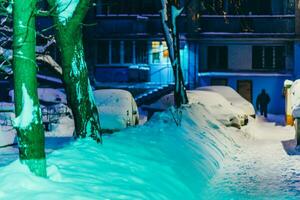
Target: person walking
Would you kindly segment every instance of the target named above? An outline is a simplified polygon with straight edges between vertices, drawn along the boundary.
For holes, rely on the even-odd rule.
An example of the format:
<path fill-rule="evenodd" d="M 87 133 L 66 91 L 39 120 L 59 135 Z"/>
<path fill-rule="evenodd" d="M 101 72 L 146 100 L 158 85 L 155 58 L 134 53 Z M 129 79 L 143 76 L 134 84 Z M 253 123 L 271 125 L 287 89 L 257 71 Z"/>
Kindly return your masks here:
<path fill-rule="evenodd" d="M 270 101 L 271 100 L 269 96 L 266 92 L 265 89 L 262 89 L 261 93 L 257 96 L 256 102 L 256 106 L 257 110 L 260 110 L 260 113 L 262 116 L 263 114 L 266 119 L 268 114 L 268 110 L 267 108 Z"/>

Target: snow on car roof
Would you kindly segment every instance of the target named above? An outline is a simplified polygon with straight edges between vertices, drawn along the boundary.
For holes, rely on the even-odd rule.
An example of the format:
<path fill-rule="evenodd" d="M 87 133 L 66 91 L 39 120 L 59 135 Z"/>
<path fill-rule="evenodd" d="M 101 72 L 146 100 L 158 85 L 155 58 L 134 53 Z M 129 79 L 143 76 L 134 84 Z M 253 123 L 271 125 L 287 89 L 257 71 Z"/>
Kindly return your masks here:
<path fill-rule="evenodd" d="M 206 87 L 201 87 L 198 89 L 202 90 L 206 90 L 213 91 L 217 92 L 227 99 L 231 99 L 230 100 L 234 99 L 238 100 L 235 98 L 241 98 L 245 100 L 245 99 L 238 94 L 235 90 L 230 87 L 226 86 L 204 86 Z"/>
<path fill-rule="evenodd" d="M 58 103 L 67 103 L 67 101 L 66 94 L 59 89 L 47 88 L 38 88 L 38 93 L 39 99 L 45 102 Z M 13 102 L 14 100 L 14 90 L 10 90 L 9 95 L 12 99 Z"/>
<path fill-rule="evenodd" d="M 232 88 L 228 86 L 207 86 L 203 87 L 200 87 L 196 89 L 198 90 L 211 91 L 216 92 L 223 96 L 224 97 L 234 106 L 239 108 L 249 115 L 255 115 L 255 111 L 253 105 L 248 101 L 240 95 Z"/>
<path fill-rule="evenodd" d="M 98 90 L 94 91 L 94 95 L 95 99 L 97 105 L 103 105 L 120 104 L 128 104 L 128 102 L 131 102 L 132 97 L 131 93 L 125 90 L 115 89 L 100 89 L 102 90 Z"/>

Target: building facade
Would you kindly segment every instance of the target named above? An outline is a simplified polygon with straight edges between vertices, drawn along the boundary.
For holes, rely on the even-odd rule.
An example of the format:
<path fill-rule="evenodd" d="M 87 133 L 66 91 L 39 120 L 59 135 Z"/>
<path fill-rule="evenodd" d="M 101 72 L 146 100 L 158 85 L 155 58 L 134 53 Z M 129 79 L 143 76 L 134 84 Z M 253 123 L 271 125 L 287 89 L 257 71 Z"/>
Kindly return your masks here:
<path fill-rule="evenodd" d="M 300 76 L 300 63 L 297 58 L 300 53 L 300 46 L 297 41 L 297 11 L 294 0 L 242 0 L 238 1 L 222 0 L 209 0 L 200 2 L 193 0 L 179 20 L 181 59 L 185 80 L 190 88 L 212 85 L 228 85 L 235 89 L 244 97 L 255 105 L 256 98 L 262 89 L 266 89 L 272 99 L 269 106 L 271 113 L 284 113 L 284 98 L 282 94 L 283 82 L 287 79 L 294 79 Z M 168 57 L 168 50 L 162 32 L 159 12 L 160 8 L 159 1 L 141 0 L 137 2 L 133 0 L 114 1 L 110 0 L 98 0 L 93 15 L 97 18 L 90 18 L 97 24 L 93 31 L 94 35 L 89 43 L 94 46 L 91 58 L 96 81 L 103 82 L 114 82 L 145 81 L 164 84 L 173 83 L 173 76 L 171 67 Z M 131 73 L 135 69 L 148 71 L 148 79 L 141 79 Z"/>
<path fill-rule="evenodd" d="M 228 85 L 235 89 L 244 97 L 255 105 L 256 98 L 262 89 L 266 89 L 271 98 L 270 113 L 284 113 L 284 99 L 282 92 L 284 80 L 300 78 L 300 44 L 299 40 L 300 30 L 300 12 L 298 8 L 298 1 L 290 0 L 207 0 L 203 1 L 192 0 L 178 22 L 178 28 L 180 32 L 180 51 L 183 72 L 188 88 L 192 89 L 200 86 L 217 85 Z M 169 84 L 173 83 L 173 74 L 166 45 L 162 31 L 160 15 L 160 0 L 98 0 L 88 14 L 84 28 L 84 37 L 87 61 L 93 78 L 96 83 L 126 83 L 130 82 L 139 83 Z M 50 18 L 38 18 L 37 28 L 41 30 L 51 26 Z M 185 0 L 179 0 L 181 5 L 185 5 Z M 49 34 L 54 34 L 51 28 Z"/>
<path fill-rule="evenodd" d="M 269 108 L 271 113 L 284 113 L 284 98 L 282 90 L 284 80 L 297 78 L 300 73 L 296 70 L 300 67 L 297 63 L 296 32 L 295 25 L 296 21 L 295 12 L 295 5 L 294 1 L 285 0 L 281 1 L 276 0 L 258 1 L 244 1 L 240 4 L 240 8 L 236 11 L 236 7 L 228 4 L 228 1 L 224 0 L 220 10 L 225 10 L 226 16 L 212 14 L 209 12 L 201 17 L 200 22 L 195 25 L 199 27 L 199 34 L 194 34 L 195 41 L 197 41 L 197 55 L 199 60 L 197 65 L 199 85 L 228 85 L 235 89 L 244 97 L 255 105 L 257 96 L 264 88 L 271 97 Z"/>

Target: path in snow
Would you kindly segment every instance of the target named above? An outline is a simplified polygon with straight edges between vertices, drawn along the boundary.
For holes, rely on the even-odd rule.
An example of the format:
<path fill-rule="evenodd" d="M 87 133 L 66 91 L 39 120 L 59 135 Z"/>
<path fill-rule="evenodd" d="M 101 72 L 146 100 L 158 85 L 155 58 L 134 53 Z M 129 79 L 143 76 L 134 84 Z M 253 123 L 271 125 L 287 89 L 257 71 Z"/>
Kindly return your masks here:
<path fill-rule="evenodd" d="M 248 126 L 242 128 L 242 132 L 247 137 L 239 138 L 241 147 L 236 154 L 233 159 L 225 161 L 224 166 L 211 181 L 208 192 L 210 199 L 296 199 L 300 197 L 300 156 L 294 156 L 288 155 L 285 149 L 295 149 L 290 145 L 293 140 L 295 132 L 294 128 L 290 126 L 285 127 L 277 124 L 282 124 L 282 120 L 278 121 L 279 117 L 270 116 L 269 121 L 275 118 L 277 122 L 269 122 L 261 117 L 251 121 Z M 241 134 L 240 130 L 235 132 Z"/>

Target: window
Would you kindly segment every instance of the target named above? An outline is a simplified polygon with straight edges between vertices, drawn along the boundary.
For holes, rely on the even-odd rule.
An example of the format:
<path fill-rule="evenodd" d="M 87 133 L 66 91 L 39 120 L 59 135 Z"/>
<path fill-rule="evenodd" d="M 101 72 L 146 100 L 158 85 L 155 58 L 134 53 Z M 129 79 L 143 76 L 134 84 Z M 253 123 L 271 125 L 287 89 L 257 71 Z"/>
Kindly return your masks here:
<path fill-rule="evenodd" d="M 109 41 L 98 41 L 97 56 L 97 63 L 100 64 L 108 64 L 109 62 Z"/>
<path fill-rule="evenodd" d="M 286 4 L 287 9 L 292 6 L 288 5 L 291 3 L 284 3 L 284 1 L 276 1 L 276 6 L 272 6 L 272 0 L 207 0 L 203 2 L 201 6 L 203 15 L 204 14 L 218 15 L 222 15 L 225 13 L 232 15 L 238 14 L 247 15 L 251 13 L 252 14 L 259 15 L 268 14 L 272 14 L 272 9 L 282 13 L 284 5 Z"/>
<path fill-rule="evenodd" d="M 249 1 L 248 6 L 249 4 L 248 10 L 249 8 L 249 12 L 251 12 L 253 14 L 259 14 L 257 15 L 264 14 L 271 14 L 272 8 L 272 4 L 271 0 L 249 0 L 251 1 L 247 0 Z"/>
<path fill-rule="evenodd" d="M 208 69 L 211 70 L 226 70 L 228 67 L 228 50 L 227 46 L 209 46 L 208 49 L 207 55 Z"/>
<path fill-rule="evenodd" d="M 124 44 L 124 62 L 127 63 L 133 63 L 133 45 L 132 41 L 125 41 Z"/>
<path fill-rule="evenodd" d="M 253 46 L 252 51 L 252 65 L 253 69 L 257 69 L 276 70 L 284 69 L 285 67 L 285 47 L 283 46 Z"/>
<path fill-rule="evenodd" d="M 152 44 L 152 63 L 160 63 L 160 51 L 161 53 L 160 46 L 160 42 L 158 41 L 153 41 Z"/>
<path fill-rule="evenodd" d="M 220 15 L 224 14 L 226 4 L 226 0 L 206 0 L 208 1 L 203 1 L 203 5 L 202 5 L 204 9 L 204 12 L 205 14 Z"/>
<path fill-rule="evenodd" d="M 143 62 L 144 64 L 148 63 L 148 52 L 147 41 L 143 41 L 145 40 L 141 41 L 136 41 L 136 63 L 142 64 Z"/>
<path fill-rule="evenodd" d="M 163 46 L 163 58 L 169 58 L 169 53 L 167 45 L 165 41 L 162 42 Z"/>
<path fill-rule="evenodd" d="M 111 62 L 114 63 L 119 63 L 121 62 L 120 57 L 120 41 L 118 40 L 113 40 L 115 41 L 111 41 Z"/>

